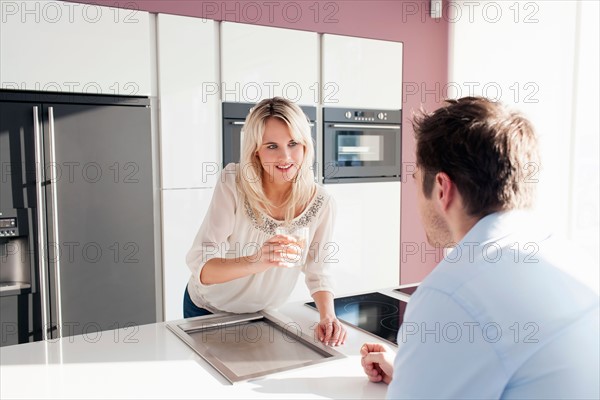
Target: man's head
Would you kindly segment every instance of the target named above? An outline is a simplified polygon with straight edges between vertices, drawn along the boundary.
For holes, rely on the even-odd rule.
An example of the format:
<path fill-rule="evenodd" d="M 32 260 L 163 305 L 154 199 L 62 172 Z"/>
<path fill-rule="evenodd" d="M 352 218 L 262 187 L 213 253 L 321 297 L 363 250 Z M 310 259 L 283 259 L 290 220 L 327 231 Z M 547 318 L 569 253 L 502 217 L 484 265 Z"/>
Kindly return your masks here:
<path fill-rule="evenodd" d="M 414 117 L 413 124 L 416 140 L 417 165 L 419 170 L 420 188 L 423 199 L 430 201 L 437 184 L 440 189 L 446 179 L 458 193 L 465 216 L 477 220 L 493 212 L 532 207 L 535 195 L 535 174 L 539 169 L 539 155 L 536 135 L 530 122 L 519 113 L 509 110 L 499 103 L 480 97 L 466 97 L 456 100 L 447 100 L 446 105 L 431 113 L 422 113 Z M 439 216 L 432 219 L 437 221 Z"/>

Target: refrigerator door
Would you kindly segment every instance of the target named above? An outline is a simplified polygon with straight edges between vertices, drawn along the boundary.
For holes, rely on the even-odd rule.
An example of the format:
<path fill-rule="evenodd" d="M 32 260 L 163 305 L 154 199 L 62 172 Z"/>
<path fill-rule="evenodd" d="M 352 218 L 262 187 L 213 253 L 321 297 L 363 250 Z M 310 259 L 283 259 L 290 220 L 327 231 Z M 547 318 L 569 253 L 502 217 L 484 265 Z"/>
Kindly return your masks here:
<path fill-rule="evenodd" d="M 5 224 L 0 230 L 0 324 L 2 328 L 0 346 L 43 339 L 42 325 L 50 329 L 48 318 L 48 310 L 45 306 L 44 297 L 47 293 L 43 278 L 47 276 L 43 257 L 40 256 L 38 243 L 45 242 L 45 230 L 39 228 L 39 220 L 40 214 L 45 221 L 45 207 L 41 193 L 42 182 L 41 169 L 37 169 L 36 149 L 40 149 L 43 144 L 36 140 L 36 136 L 41 139 L 39 121 L 41 114 L 41 104 L 35 103 L 12 102 L 0 97 L 0 164 L 1 168 L 0 191 L 0 221 L 14 220 L 14 228 L 6 229 Z"/>
<path fill-rule="evenodd" d="M 8 216 L 17 209 L 36 208 L 36 198 L 35 143 L 34 137 L 36 132 L 34 118 L 39 115 L 41 104 L 8 102 L 0 101 L 0 160 L 1 164 L 0 193 L 0 215 Z"/>
<path fill-rule="evenodd" d="M 43 108 L 46 176 L 47 181 L 46 192 L 48 227 L 48 260 L 50 280 L 52 319 L 60 328 L 62 337 L 157 322 L 157 286 L 155 268 L 154 214 L 151 127 L 150 108 L 109 105 L 45 104 Z"/>

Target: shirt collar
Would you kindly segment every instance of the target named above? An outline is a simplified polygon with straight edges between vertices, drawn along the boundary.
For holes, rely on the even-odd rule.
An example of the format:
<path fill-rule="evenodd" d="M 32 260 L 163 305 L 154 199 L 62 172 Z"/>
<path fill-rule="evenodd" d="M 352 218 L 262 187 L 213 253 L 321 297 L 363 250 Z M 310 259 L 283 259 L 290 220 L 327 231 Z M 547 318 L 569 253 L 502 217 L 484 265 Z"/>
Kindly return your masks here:
<path fill-rule="evenodd" d="M 477 245 L 484 245 L 493 241 L 499 242 L 504 238 L 517 234 L 524 234 L 531 238 L 532 236 L 547 236 L 547 233 L 542 233 L 546 229 L 538 227 L 541 226 L 531 212 L 526 210 L 511 210 L 492 213 L 480 219 L 467 233 L 459 243 L 460 246 L 466 243 L 477 243 Z"/>

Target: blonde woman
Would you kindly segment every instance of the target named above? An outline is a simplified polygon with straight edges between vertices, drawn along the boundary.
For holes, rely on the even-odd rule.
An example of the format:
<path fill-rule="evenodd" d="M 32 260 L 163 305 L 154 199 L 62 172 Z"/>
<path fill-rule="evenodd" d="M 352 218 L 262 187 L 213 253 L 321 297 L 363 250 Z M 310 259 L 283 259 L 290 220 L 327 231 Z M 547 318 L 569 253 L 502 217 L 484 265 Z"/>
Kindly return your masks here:
<path fill-rule="evenodd" d="M 186 260 L 192 274 L 184 295 L 184 314 L 186 318 L 221 311 L 237 313 L 255 312 L 267 308 L 276 308 L 285 302 L 295 286 L 300 272 L 304 272 L 306 284 L 319 310 L 320 318 L 315 334 L 318 339 L 329 345 L 345 344 L 346 330 L 336 317 L 333 305 L 332 285 L 325 258 L 332 232 L 335 214 L 334 202 L 324 188 L 315 183 L 311 168 L 314 158 L 314 149 L 307 118 L 299 107 L 286 99 L 276 97 L 264 100 L 252 108 L 245 121 L 240 163 L 226 165 L 216 186 L 210 206 Z M 301 268 L 290 268 L 285 257 L 294 241 L 292 237 L 274 233 L 279 226 L 308 227 L 310 246 L 306 263 Z"/>

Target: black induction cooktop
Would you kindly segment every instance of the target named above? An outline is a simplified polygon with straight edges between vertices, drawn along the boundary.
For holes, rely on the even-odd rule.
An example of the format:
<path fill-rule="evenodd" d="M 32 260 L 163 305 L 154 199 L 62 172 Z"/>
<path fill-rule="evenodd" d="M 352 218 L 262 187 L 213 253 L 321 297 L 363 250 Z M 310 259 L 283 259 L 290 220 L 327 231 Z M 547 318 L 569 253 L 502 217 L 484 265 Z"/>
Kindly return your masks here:
<path fill-rule="evenodd" d="M 334 305 L 336 314 L 338 319 L 387 341 L 397 345 L 397 336 L 407 304 L 405 301 L 388 296 L 377 292 L 338 298 L 334 298 Z M 304 303 L 310 307 L 316 309 L 315 302 Z"/>

